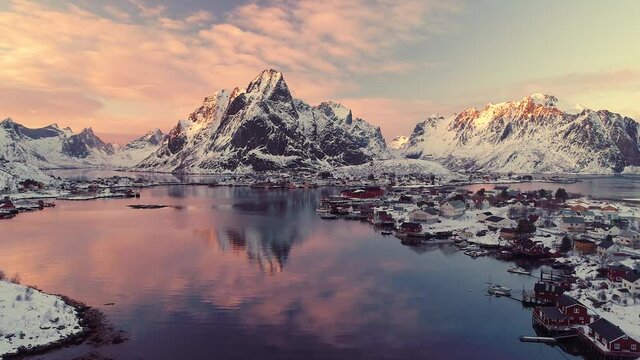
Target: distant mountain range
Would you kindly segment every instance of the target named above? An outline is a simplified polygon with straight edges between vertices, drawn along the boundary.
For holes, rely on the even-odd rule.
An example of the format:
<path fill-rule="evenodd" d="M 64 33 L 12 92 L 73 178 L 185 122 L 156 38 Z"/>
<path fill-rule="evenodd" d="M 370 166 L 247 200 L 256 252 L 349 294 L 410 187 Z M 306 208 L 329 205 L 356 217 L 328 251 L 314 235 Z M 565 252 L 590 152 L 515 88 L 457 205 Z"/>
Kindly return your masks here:
<path fill-rule="evenodd" d="M 132 167 L 159 148 L 165 136 L 160 130 L 155 130 L 121 148 L 113 144 L 105 143 L 96 135 L 91 128 L 86 128 L 76 135 L 68 128 L 61 129 L 55 124 L 46 127 L 34 129 L 28 128 L 8 118 L 0 123 L 0 159 L 6 162 L 22 162 L 42 169 L 61 168 L 92 167 Z"/>
<path fill-rule="evenodd" d="M 433 160 L 444 164 L 451 169 L 460 170 L 526 173 L 579 173 L 606 174 L 622 172 L 626 167 L 640 167 L 640 124 L 634 120 L 605 110 L 594 111 L 584 108 L 573 110 L 561 110 L 557 105 L 559 100 L 551 95 L 534 94 L 521 100 L 488 105 L 482 109 L 470 108 L 450 117 L 432 116 L 417 124 L 407 143 L 402 150 L 402 155 L 408 158 Z"/>
<path fill-rule="evenodd" d="M 417 124 L 411 136 L 398 136 L 387 145 L 379 128 L 353 116 L 351 110 L 335 102 L 326 102 L 312 106 L 292 96 L 282 74 L 274 70 L 265 70 L 252 80 L 245 89 L 221 90 L 205 98 L 201 106 L 165 134 L 156 129 L 122 147 L 104 142 L 89 128 L 75 134 L 68 128 L 61 129 L 56 124 L 33 130 L 8 119 L 0 122 L 0 169 L 7 178 L 11 168 L 25 176 L 30 169 L 106 167 L 168 172 L 198 173 L 237 172 L 302 169 L 330 169 L 341 166 L 353 166 L 393 159 L 385 169 L 399 167 L 405 172 L 412 167 L 442 172 L 444 168 L 437 164 L 419 165 L 416 160 L 436 162 L 454 171 L 483 171 L 529 173 L 579 173 L 610 174 L 640 167 L 640 125 L 635 120 L 604 110 L 595 111 L 584 108 L 569 110 L 561 109 L 556 98 L 549 95 L 534 94 L 521 100 L 488 105 L 482 109 L 471 108 L 449 117 L 432 116 Z"/>

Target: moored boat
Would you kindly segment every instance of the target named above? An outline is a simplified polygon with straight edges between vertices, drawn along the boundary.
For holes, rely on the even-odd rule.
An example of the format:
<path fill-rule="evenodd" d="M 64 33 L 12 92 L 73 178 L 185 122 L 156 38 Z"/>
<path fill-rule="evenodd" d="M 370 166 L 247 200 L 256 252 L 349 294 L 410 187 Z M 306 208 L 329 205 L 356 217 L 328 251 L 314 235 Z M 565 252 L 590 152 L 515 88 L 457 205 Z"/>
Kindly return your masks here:
<path fill-rule="evenodd" d="M 513 273 L 526 275 L 530 275 L 531 273 L 525 269 L 521 267 L 511 266 L 513 267 L 508 268 L 507 272 Z"/>

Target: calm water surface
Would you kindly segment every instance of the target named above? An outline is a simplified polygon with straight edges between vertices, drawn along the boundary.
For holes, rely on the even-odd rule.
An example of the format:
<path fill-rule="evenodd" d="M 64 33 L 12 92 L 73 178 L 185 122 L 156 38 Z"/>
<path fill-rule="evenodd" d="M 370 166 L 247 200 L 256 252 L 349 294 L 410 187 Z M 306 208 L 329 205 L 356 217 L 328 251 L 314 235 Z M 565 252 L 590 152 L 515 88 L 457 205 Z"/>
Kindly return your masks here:
<path fill-rule="evenodd" d="M 619 176 L 584 176 L 576 177 L 581 181 L 569 184 L 541 182 L 536 181 L 506 184 L 499 184 L 521 191 L 530 191 L 544 189 L 555 191 L 559 188 L 563 188 L 572 193 L 577 193 L 589 197 L 601 199 L 622 200 L 636 200 L 640 201 L 640 176 L 634 175 L 623 175 Z M 491 189 L 497 184 L 474 184 L 463 187 L 473 191 L 476 191 L 482 188 Z"/>
<path fill-rule="evenodd" d="M 22 215 L 0 223 L 0 268 L 9 273 L 19 272 L 25 284 L 34 284 L 49 292 L 66 294 L 103 310 L 116 325 L 128 332 L 131 338 L 127 343 L 99 349 L 104 355 L 120 359 L 531 359 L 564 359 L 573 357 L 547 345 L 519 343 L 518 336 L 532 334 L 531 313 L 512 300 L 486 297 L 484 287 L 489 278 L 517 290 L 533 286 L 534 278 L 506 273 L 510 264 L 487 258 L 471 259 L 450 246 L 415 249 L 402 246 L 396 238 L 382 236 L 366 223 L 319 220 L 314 211 L 321 196 L 333 190 L 262 191 L 243 188 L 218 188 L 169 186 L 143 190 L 141 200 L 58 201 L 55 208 Z M 65 359 L 92 350 L 77 347 L 55 351 L 37 359 Z M 181 205 L 184 209 L 135 210 L 125 207 L 131 203 Z"/>

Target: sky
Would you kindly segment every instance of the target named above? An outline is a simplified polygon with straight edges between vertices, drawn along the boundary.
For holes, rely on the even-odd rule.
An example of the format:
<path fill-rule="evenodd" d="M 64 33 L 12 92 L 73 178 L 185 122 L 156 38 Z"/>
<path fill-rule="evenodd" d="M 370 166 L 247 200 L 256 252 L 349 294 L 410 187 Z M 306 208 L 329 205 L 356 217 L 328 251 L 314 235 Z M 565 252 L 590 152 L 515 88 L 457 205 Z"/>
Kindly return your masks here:
<path fill-rule="evenodd" d="M 198 107 L 206 96 L 224 88 L 244 87 L 261 71 L 270 67 L 282 71 L 293 96 L 315 105 L 326 100 L 337 101 L 352 109 L 354 115 L 380 127 L 387 140 L 399 135 L 409 135 L 417 122 L 434 113 L 449 115 L 469 107 L 520 99 L 535 92 L 556 95 L 563 103 L 578 104 L 594 109 L 607 109 L 640 120 L 640 41 L 640 1 L 543 0 L 535 1 L 486 0 L 257 0 L 253 1 L 157 0 L 39 0 L 0 0 L 0 116 L 34 127 L 55 123 L 78 131 L 90 126 L 106 140 L 123 143 L 156 128 L 166 131 Z"/>

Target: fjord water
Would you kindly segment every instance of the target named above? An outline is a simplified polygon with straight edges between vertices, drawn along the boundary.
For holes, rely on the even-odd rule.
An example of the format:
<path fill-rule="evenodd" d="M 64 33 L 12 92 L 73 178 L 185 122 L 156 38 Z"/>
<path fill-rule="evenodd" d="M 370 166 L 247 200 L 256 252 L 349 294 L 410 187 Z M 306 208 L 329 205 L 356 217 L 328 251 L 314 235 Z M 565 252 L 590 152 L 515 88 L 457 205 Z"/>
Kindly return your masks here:
<path fill-rule="evenodd" d="M 332 189 L 263 191 L 245 188 L 166 186 L 142 190 L 141 199 L 100 200 L 83 202 L 58 201 L 55 208 L 24 214 L 0 224 L 0 267 L 9 273 L 19 272 L 24 283 L 36 285 L 48 292 L 65 294 L 103 310 L 112 322 L 131 336 L 129 342 L 99 349 L 105 356 L 121 359 L 422 359 L 564 359 L 573 357 L 547 345 L 519 343 L 518 336 L 532 335 L 531 312 L 512 300 L 485 296 L 485 282 L 490 279 L 515 289 L 531 288 L 535 278 L 505 272 L 511 264 L 488 258 L 471 259 L 450 246 L 434 246 L 417 249 L 402 246 L 396 238 L 383 236 L 367 223 L 321 220 L 314 211 L 322 195 L 337 193 Z M 39 359 L 66 359 L 92 350 L 85 347 L 71 347 L 35 357 Z M 135 211 L 125 206 L 132 203 L 177 205 L 182 207 Z"/>

